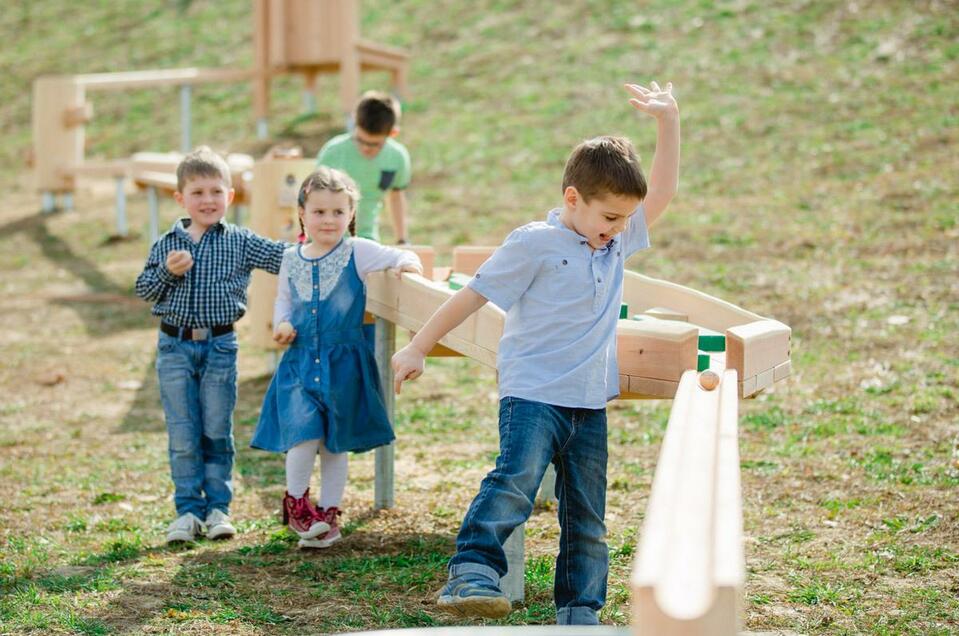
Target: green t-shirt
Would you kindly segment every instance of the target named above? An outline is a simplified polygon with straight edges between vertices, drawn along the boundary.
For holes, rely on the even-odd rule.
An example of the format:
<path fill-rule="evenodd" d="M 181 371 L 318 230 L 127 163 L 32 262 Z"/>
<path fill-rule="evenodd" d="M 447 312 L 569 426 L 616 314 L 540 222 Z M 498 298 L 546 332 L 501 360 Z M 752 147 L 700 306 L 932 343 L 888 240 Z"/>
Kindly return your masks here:
<path fill-rule="evenodd" d="M 409 154 L 403 145 L 391 138 L 387 138 L 386 142 L 380 152 L 373 159 L 368 159 L 361 155 L 350 134 L 346 133 L 335 137 L 327 142 L 318 153 L 317 164 L 344 171 L 358 184 L 361 196 L 357 209 L 356 224 L 357 236 L 379 241 L 378 218 L 383 206 L 384 195 L 389 190 L 400 190 L 408 187 L 411 177 L 411 166 Z"/>

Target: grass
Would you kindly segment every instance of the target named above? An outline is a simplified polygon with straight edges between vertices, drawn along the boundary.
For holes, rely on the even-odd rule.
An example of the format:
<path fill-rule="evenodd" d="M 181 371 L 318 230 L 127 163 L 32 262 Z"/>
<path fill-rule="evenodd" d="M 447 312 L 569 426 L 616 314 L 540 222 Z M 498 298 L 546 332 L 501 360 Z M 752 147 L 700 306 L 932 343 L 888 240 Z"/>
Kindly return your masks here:
<path fill-rule="evenodd" d="M 959 571 L 959 436 L 959 302 L 956 295 L 959 143 L 959 20 L 951 3 L 655 0 L 640 4 L 609 0 L 546 2 L 404 0 L 364 5 L 363 36 L 411 49 L 412 72 L 401 137 L 413 154 L 412 237 L 438 247 L 442 264 L 451 244 L 491 244 L 555 204 L 565 155 L 578 140 L 601 133 L 629 134 L 648 168 L 654 145 L 653 123 L 630 116 L 619 83 L 670 79 L 676 86 L 684 126 L 680 195 L 651 233 L 654 247 L 630 263 L 636 270 L 703 290 L 792 326 L 794 377 L 741 407 L 740 438 L 748 574 L 743 615 L 746 629 L 823 634 L 951 634 L 959 630 L 956 576 Z M 0 633 L 321 633 L 455 623 L 432 607 L 464 511 L 497 451 L 495 377 L 460 359 L 439 359 L 398 401 L 397 508 L 372 511 L 372 457 L 355 456 L 345 506 L 346 540 L 327 553 L 302 553 L 276 522 L 283 481 L 282 459 L 247 449 L 269 376 L 267 355 L 244 343 L 240 359 L 240 400 L 236 413 L 236 541 L 170 549 L 160 540 L 171 513 L 165 434 L 153 366 L 154 324 L 147 305 L 132 298 L 132 284 L 146 254 L 143 240 L 112 241 L 112 183 L 81 188 L 75 213 L 41 216 L 21 158 L 30 147 L 30 84 L 38 74 L 188 66 L 251 66 L 249 0 L 170 2 L 65 3 L 37 0 L 0 12 L 5 80 L 0 86 L 0 181 L 7 189 L 0 211 L 0 498 Z M 605 623 L 630 622 L 629 574 L 670 403 L 611 403 L 608 520 L 611 563 Z M 179 146 L 178 99 L 173 89 L 93 95 L 96 119 L 87 129 L 88 157 L 114 157 Z M 260 154 L 265 145 L 254 138 L 249 87 L 224 84 L 194 90 L 194 139 L 218 148 Z M 287 77 L 274 83 L 271 132 L 311 153 L 338 130 L 336 83 L 320 78 L 317 114 L 302 114 L 299 82 Z M 554 621 L 551 590 L 557 539 L 554 507 L 537 509 L 527 526 L 526 601 L 504 623 L 537 624 Z M 131 194 L 128 211 L 134 231 L 146 233 L 146 199 Z M 161 223 L 172 223 L 177 210 L 164 203 Z M 37 381 L 50 372 L 64 375 L 53 387 Z"/>

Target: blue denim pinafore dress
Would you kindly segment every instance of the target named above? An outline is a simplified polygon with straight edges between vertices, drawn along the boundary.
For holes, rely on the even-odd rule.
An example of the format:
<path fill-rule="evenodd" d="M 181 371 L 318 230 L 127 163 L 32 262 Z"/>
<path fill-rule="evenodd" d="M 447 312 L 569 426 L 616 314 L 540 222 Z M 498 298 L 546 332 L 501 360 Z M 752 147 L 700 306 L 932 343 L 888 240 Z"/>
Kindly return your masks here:
<path fill-rule="evenodd" d="M 282 453 L 305 441 L 321 439 L 329 452 L 364 451 L 390 443 L 395 437 L 384 406 L 376 364 L 362 329 L 366 301 L 365 286 L 357 271 L 351 240 L 347 237 L 325 255 L 312 260 L 303 256 L 301 246 L 288 250 L 284 255 L 292 301 L 291 321 L 298 335 L 282 357 L 266 394 L 251 447 Z"/>

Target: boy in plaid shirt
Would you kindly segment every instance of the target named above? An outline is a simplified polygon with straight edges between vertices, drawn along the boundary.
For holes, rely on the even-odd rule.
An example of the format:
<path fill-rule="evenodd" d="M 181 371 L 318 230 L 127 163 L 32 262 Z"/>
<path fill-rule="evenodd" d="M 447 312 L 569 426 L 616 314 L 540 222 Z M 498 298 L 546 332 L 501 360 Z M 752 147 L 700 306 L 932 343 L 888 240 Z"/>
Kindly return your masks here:
<path fill-rule="evenodd" d="M 199 532 L 212 539 L 231 537 L 236 531 L 229 518 L 234 452 L 232 416 L 237 394 L 237 338 L 232 324 L 246 314 L 248 285 L 253 267 L 278 274 L 286 244 L 265 239 L 246 229 L 222 221 L 234 195 L 229 168 L 224 160 L 205 146 L 186 156 L 177 167 L 176 202 L 187 211 L 189 218 L 182 218 L 152 246 L 144 268 L 136 282 L 136 295 L 154 303 L 152 313 L 161 319 L 156 365 L 169 439 L 169 453 L 177 518 L 167 529 L 167 542 L 194 541 Z"/>

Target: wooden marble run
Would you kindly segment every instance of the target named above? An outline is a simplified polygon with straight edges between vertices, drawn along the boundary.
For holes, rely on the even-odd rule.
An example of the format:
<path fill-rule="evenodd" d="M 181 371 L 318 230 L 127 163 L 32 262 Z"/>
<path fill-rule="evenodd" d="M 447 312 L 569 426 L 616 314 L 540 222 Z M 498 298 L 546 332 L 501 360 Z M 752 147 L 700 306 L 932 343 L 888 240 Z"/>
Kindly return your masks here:
<path fill-rule="evenodd" d="M 42 193 L 42 210 L 50 211 L 57 207 L 56 196 L 62 196 L 61 207 L 70 208 L 77 181 L 80 177 L 115 178 L 118 182 L 118 216 L 126 206 L 121 198 L 123 180 L 138 173 L 136 157 L 101 161 L 85 161 L 85 127 L 94 117 L 93 103 L 89 98 L 89 93 L 145 89 L 174 86 L 180 88 L 181 124 L 181 152 L 190 150 L 190 91 L 193 86 L 215 83 L 251 82 L 253 86 L 253 104 L 258 136 L 265 139 L 271 81 L 283 73 L 303 76 L 307 101 L 312 105 L 318 74 L 338 73 L 340 80 L 340 106 L 344 115 L 349 113 L 360 93 L 360 76 L 363 71 L 385 71 L 390 75 L 392 90 L 400 96 L 406 95 L 408 54 L 402 50 L 374 43 L 360 36 L 360 0 L 252 0 L 254 56 L 254 68 L 188 68 L 38 77 L 34 82 L 32 105 L 33 148 L 30 156 L 37 190 Z M 141 187 L 152 181 L 168 182 L 157 178 L 170 173 L 165 169 L 138 183 Z"/>
<path fill-rule="evenodd" d="M 764 318 L 716 298 L 688 288 L 627 271 L 624 282 L 624 315 L 637 311 L 632 317 L 619 320 L 617 331 L 617 352 L 620 374 L 621 399 L 659 399 L 675 397 L 682 374 L 689 369 L 722 371 L 731 368 L 744 380 L 737 383 L 739 397 L 751 397 L 789 375 L 791 329 L 780 322 Z M 452 275 L 446 280 L 433 280 L 428 267 L 424 277 L 406 273 L 401 280 L 382 273 L 370 275 L 367 280 L 367 311 L 412 331 L 418 331 L 433 313 L 462 284 L 453 282 L 459 273 L 467 280 L 495 249 L 490 247 L 458 247 L 453 250 Z M 492 304 L 487 304 L 440 341 L 445 347 L 493 368 L 506 314 Z M 413 247 L 427 264 L 436 258 L 430 247 Z"/>

